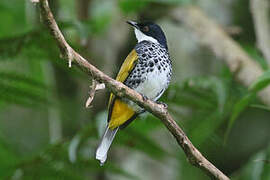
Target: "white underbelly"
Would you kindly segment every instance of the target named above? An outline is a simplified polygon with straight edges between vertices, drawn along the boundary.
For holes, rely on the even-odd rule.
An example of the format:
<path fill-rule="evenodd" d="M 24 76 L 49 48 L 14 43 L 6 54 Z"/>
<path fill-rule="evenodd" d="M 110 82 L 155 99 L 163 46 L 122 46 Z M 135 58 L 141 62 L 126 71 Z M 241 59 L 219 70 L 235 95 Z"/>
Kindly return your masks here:
<path fill-rule="evenodd" d="M 156 100 L 157 96 L 162 94 L 159 94 L 166 88 L 168 84 L 168 80 L 167 71 L 162 71 L 162 73 L 159 72 L 157 68 L 154 68 L 154 71 L 147 74 L 146 80 L 136 88 L 134 89 L 138 92 L 144 95 L 150 99 L 152 100 Z"/>

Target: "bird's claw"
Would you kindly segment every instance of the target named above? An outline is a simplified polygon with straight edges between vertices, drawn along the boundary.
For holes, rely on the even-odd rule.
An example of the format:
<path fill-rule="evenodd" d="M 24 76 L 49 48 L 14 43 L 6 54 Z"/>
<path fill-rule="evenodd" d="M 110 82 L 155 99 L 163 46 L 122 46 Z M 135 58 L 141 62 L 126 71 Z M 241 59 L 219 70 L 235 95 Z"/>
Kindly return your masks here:
<path fill-rule="evenodd" d="M 143 101 L 147 101 L 148 99 L 148 97 L 143 94 L 141 94 Z"/>
<path fill-rule="evenodd" d="M 166 110 L 168 107 L 168 105 L 166 103 L 158 101 L 156 101 L 156 103 L 162 105 Z"/>

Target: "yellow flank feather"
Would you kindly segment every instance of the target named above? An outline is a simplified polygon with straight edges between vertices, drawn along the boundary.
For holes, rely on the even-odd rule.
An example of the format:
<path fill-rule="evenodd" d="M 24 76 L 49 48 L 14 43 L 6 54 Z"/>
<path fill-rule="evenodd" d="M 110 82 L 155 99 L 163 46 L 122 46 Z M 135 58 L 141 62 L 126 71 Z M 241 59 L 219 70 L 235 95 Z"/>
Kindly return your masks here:
<path fill-rule="evenodd" d="M 117 80 L 121 82 L 124 82 L 134 67 L 135 63 L 136 64 L 135 62 L 137 62 L 138 58 L 137 52 L 133 49 L 127 57 L 123 63 L 117 76 L 116 79 Z"/>
<path fill-rule="evenodd" d="M 126 58 L 122 65 L 118 74 L 116 78 L 117 81 L 124 82 L 134 67 L 138 59 L 138 57 L 137 52 L 133 49 L 130 53 Z M 113 92 L 112 94 L 111 92 L 109 102 L 109 107 L 111 104 L 112 100 L 114 96 Z"/>
<path fill-rule="evenodd" d="M 116 99 L 114 103 L 114 105 L 112 111 L 111 118 L 109 122 L 109 127 L 110 129 L 114 129 L 114 128 L 118 127 L 123 124 L 132 117 L 135 113 L 133 109 L 132 109 L 125 103 L 119 99 Z"/>
<path fill-rule="evenodd" d="M 119 99 L 116 99 L 114 103 L 112 103 L 114 98 L 115 98 L 113 94 L 114 93 L 111 93 L 109 101 L 109 108 L 112 108 L 109 122 L 109 128 L 112 129 L 118 127 L 123 124 L 132 117 L 135 113 L 133 109 L 131 108 L 125 103 Z M 136 51 L 134 50 L 132 50 L 125 60 L 121 67 L 119 72 L 116 78 L 116 80 L 121 81 L 119 82 L 124 82 L 134 67 L 138 59 L 138 56 Z M 114 105 L 113 106 L 113 107 L 110 106 Z"/>

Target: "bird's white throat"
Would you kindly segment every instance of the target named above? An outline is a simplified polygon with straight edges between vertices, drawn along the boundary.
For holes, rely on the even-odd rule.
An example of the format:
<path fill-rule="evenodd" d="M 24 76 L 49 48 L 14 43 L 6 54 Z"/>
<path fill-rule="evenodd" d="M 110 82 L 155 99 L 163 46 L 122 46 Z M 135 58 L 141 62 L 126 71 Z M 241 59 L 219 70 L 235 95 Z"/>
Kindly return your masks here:
<path fill-rule="evenodd" d="M 135 28 L 134 27 L 135 35 L 136 37 L 138 42 L 145 41 L 150 41 L 154 43 L 158 43 L 158 41 L 152 37 L 146 35 L 139 30 Z"/>

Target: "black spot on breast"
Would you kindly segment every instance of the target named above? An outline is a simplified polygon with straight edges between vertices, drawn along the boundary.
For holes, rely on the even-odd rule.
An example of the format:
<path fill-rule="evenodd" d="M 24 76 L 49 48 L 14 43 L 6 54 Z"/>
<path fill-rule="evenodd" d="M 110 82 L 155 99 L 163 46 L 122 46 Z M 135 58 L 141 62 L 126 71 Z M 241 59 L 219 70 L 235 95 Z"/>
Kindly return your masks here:
<path fill-rule="evenodd" d="M 160 68 L 162 67 L 158 66 L 158 70 L 162 69 Z"/>
<path fill-rule="evenodd" d="M 158 63 L 158 59 L 154 59 L 154 62 L 157 63 Z"/>
<path fill-rule="evenodd" d="M 150 47 L 149 50 L 152 51 L 153 51 L 153 48 Z"/>
<path fill-rule="evenodd" d="M 150 69 L 151 73 L 154 69 L 152 68 Z"/>
<path fill-rule="evenodd" d="M 136 79 L 136 83 L 140 84 L 139 83 L 142 81 L 140 79 Z"/>
<path fill-rule="evenodd" d="M 154 65 L 154 64 L 151 60 L 149 63 L 150 68 L 151 67 L 155 66 Z"/>
<path fill-rule="evenodd" d="M 146 57 L 146 54 L 142 54 L 142 57 Z"/>

